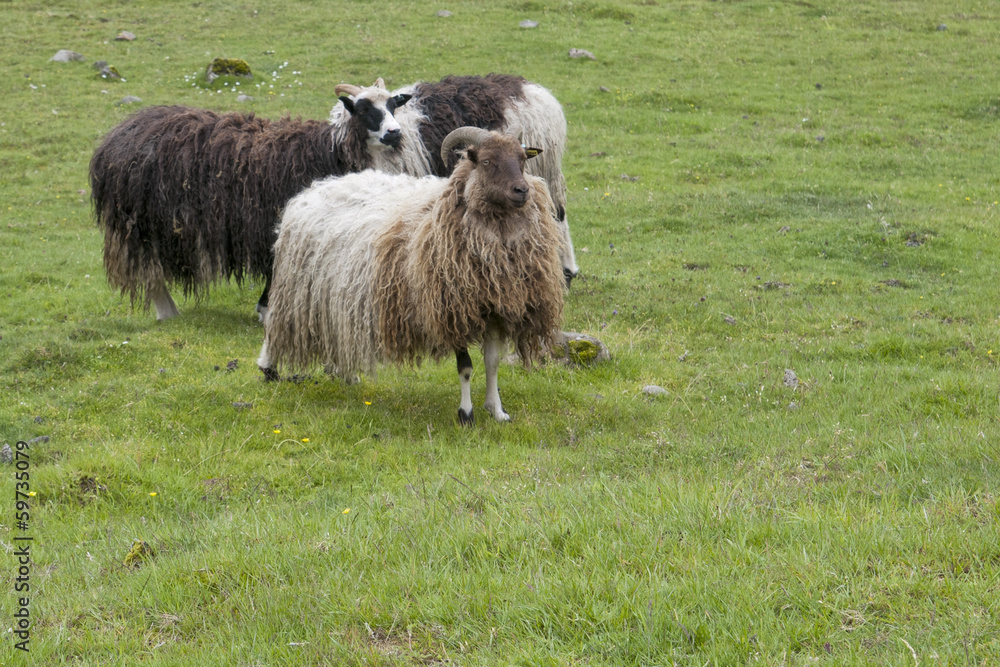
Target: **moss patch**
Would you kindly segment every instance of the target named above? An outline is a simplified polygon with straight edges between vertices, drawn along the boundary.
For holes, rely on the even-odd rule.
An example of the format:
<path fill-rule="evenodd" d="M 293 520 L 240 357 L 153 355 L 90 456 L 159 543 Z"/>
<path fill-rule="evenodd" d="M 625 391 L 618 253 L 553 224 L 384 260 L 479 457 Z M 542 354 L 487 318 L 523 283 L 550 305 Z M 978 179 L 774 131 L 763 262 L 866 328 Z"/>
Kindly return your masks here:
<path fill-rule="evenodd" d="M 123 564 L 127 567 L 138 568 L 143 562 L 152 558 L 155 554 L 152 548 L 145 542 L 139 539 L 135 539 L 129 552 L 123 560 Z"/>
<path fill-rule="evenodd" d="M 206 79 L 208 83 L 212 83 L 216 79 L 222 76 L 234 76 L 248 79 L 252 79 L 253 75 L 249 65 L 244 59 L 216 58 L 206 67 Z"/>
<path fill-rule="evenodd" d="M 576 363 L 587 364 L 595 360 L 600 352 L 600 348 L 595 344 L 589 341 L 583 340 L 572 340 L 567 342 L 570 359 Z"/>

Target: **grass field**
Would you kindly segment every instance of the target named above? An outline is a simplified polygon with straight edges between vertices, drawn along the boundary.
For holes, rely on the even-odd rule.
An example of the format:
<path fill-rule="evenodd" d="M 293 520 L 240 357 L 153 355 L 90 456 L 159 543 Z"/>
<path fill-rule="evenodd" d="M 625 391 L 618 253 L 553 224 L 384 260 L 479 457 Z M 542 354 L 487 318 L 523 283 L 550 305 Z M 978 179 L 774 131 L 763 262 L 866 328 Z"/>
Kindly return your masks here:
<path fill-rule="evenodd" d="M 1000 663 L 1000 366 L 1000 168 L 1000 7 L 984 1 L 587 0 L 466 2 L 17 2 L 0 2 L 0 206 L 0 443 L 47 437 L 30 448 L 30 521 L 26 532 L 15 525 L 15 467 L 2 466 L 2 664 L 311 665 L 904 665 Z M 108 289 L 102 266 L 102 237 L 91 218 L 86 167 L 99 139 L 137 105 L 116 106 L 123 99 L 326 118 L 338 83 L 406 82 L 493 71 L 520 74 L 553 90 L 569 119 L 569 217 L 582 273 L 567 297 L 564 328 L 599 336 L 613 360 L 593 367 L 500 368 L 509 425 L 481 419 L 469 430 L 455 423 L 458 387 L 452 362 L 394 369 L 350 387 L 315 372 L 298 382 L 264 383 L 254 363 L 263 335 L 253 310 L 260 285 L 221 285 L 200 301 L 177 299 L 182 317 L 159 323 Z M 194 80 L 215 56 L 246 58 L 256 73 L 249 103 Z M 31 536 L 29 654 L 16 650 L 13 634 L 18 536 Z M 100 59 L 118 68 L 125 82 L 103 81 L 90 65 Z M 61 47 L 84 53 L 85 63 L 47 62 Z M 154 552 L 124 565 L 136 538 Z M 597 60 L 568 58 L 569 48 L 588 49 Z M 113 41 L 122 29 L 135 33 L 135 42 Z M 472 399 L 483 401 L 479 370 Z M 647 383 L 669 392 L 648 398 Z"/>

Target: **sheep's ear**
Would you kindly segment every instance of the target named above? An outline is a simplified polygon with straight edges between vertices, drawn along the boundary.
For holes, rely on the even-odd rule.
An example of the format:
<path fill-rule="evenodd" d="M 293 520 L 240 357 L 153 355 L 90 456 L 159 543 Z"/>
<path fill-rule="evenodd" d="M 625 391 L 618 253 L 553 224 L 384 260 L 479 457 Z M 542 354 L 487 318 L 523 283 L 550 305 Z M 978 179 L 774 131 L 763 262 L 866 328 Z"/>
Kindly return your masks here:
<path fill-rule="evenodd" d="M 477 149 L 471 146 L 466 149 L 466 156 L 468 160 L 476 165 L 478 160 Z"/>
<path fill-rule="evenodd" d="M 541 154 L 543 150 L 539 148 L 529 147 L 524 148 L 527 158 L 532 158 L 536 157 Z"/>
<path fill-rule="evenodd" d="M 354 104 L 347 96 L 342 96 L 338 98 L 343 104 L 346 110 L 353 115 L 355 111 Z"/>
<path fill-rule="evenodd" d="M 396 108 L 400 107 L 404 105 L 411 99 L 412 95 L 408 94 L 401 94 L 393 97 L 393 101 Z"/>

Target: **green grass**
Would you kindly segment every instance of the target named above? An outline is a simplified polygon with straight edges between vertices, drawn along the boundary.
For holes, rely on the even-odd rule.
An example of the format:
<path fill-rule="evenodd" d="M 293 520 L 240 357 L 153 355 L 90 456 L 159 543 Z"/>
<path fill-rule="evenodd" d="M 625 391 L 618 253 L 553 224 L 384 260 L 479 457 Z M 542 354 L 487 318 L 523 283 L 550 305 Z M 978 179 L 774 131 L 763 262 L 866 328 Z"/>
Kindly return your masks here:
<path fill-rule="evenodd" d="M 31 653 L 23 656 L 3 632 L 0 662 L 19 664 L 361 665 L 990 664 L 1000 662 L 1000 509 L 999 498 L 1000 171 L 996 167 L 1000 74 L 997 6 L 980 1 L 790 2 L 776 1 L 500 2 L 138 3 L 0 3 L 0 211 L 0 441 L 51 436 L 31 449 Z M 200 301 L 177 299 L 183 317 L 162 323 L 124 303 L 103 279 L 101 235 L 90 218 L 87 163 L 100 138 L 129 112 L 120 98 L 324 119 L 337 83 L 401 85 L 450 73 L 519 73 L 550 88 L 564 105 L 571 135 L 566 162 L 570 220 L 582 273 L 567 298 L 565 328 L 597 335 L 611 348 L 612 361 L 590 368 L 502 366 L 500 380 L 511 424 L 456 425 L 458 386 L 451 363 L 394 369 L 349 387 L 317 370 L 299 382 L 263 383 L 254 363 L 263 334 L 252 310 L 260 285 L 221 285 Z M 245 58 L 255 72 L 249 104 L 199 78 L 212 57 Z M 0 542 L 14 545 L 14 469 L 4 467 Z M 16 562 L 2 565 L 4 613 L 12 619 Z M 136 538 L 155 552 L 136 569 L 122 564 Z M 125 82 L 105 82 L 89 64 L 99 59 L 117 67 Z M 84 63 L 48 63 L 60 47 L 82 52 Z M 474 401 L 482 402 L 481 357 L 475 354 Z M 571 47 L 591 50 L 598 60 L 568 58 Z M 652 399 L 641 392 L 652 382 L 670 393 Z M 136 33 L 135 43 L 113 41 L 121 29 Z M 798 387 L 784 385 L 785 368 L 798 374 Z"/>

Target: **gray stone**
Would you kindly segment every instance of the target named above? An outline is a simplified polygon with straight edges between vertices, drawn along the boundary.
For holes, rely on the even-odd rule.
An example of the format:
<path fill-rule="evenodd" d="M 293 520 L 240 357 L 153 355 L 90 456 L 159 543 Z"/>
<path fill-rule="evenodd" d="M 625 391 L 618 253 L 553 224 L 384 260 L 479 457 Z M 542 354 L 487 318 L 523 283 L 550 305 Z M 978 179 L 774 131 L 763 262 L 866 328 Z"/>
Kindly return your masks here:
<path fill-rule="evenodd" d="M 63 49 L 57 52 L 50 60 L 52 62 L 58 62 L 62 63 L 78 61 L 84 61 L 85 59 L 83 55 L 74 51 Z"/>
<path fill-rule="evenodd" d="M 439 17 L 448 17 L 452 16 L 452 12 L 447 10 L 440 10 L 435 14 Z"/>
<path fill-rule="evenodd" d="M 647 395 L 652 396 L 656 396 L 667 395 L 669 392 L 665 389 L 656 385 L 649 384 L 643 387 L 642 392 Z"/>
<path fill-rule="evenodd" d="M 46 435 L 44 436 L 40 436 L 27 441 L 29 445 L 33 444 L 46 443 L 50 441 L 50 436 Z"/>
<path fill-rule="evenodd" d="M 238 102 L 244 102 L 251 101 L 255 98 L 253 96 L 245 94 L 241 94 L 236 97 Z"/>
<path fill-rule="evenodd" d="M 136 40 L 136 35 L 128 31 L 122 30 L 114 39 L 117 41 L 128 41 L 130 42 Z"/>
<path fill-rule="evenodd" d="M 583 49 L 571 48 L 569 51 L 569 57 L 574 58 L 580 58 L 584 57 L 588 58 L 592 60 L 597 60 L 593 53 Z"/>
<path fill-rule="evenodd" d="M 115 66 L 109 64 L 105 61 L 101 60 L 94 63 L 93 66 L 100 74 L 101 78 L 109 80 L 120 80 L 124 81 L 124 79 Z"/>
<path fill-rule="evenodd" d="M 784 385 L 792 388 L 796 388 L 799 384 L 799 380 L 796 375 L 794 371 L 790 369 L 785 369 L 784 373 L 783 382 Z"/>
<path fill-rule="evenodd" d="M 559 332 L 555 337 L 555 343 L 553 347 L 553 357 L 568 363 L 589 365 L 609 360 L 611 356 L 606 345 L 595 337 L 575 332 Z"/>
<path fill-rule="evenodd" d="M 5 444 L 0 451 L 0 463 L 7 464 L 12 463 L 13 459 L 13 454 L 9 444 Z"/>
<path fill-rule="evenodd" d="M 790 411 L 794 411 L 799 409 L 799 406 L 797 402 L 793 401 L 791 402 L 790 402 L 787 409 Z"/>
<path fill-rule="evenodd" d="M 943 31 L 947 30 L 947 25 L 945 24 L 939 24 L 936 29 L 938 31 Z"/>
<path fill-rule="evenodd" d="M 120 100 L 115 104 L 118 106 L 122 106 L 142 102 L 141 98 L 133 95 L 127 95 Z"/>
<path fill-rule="evenodd" d="M 538 26 L 538 22 L 536 21 L 526 19 L 520 22 L 519 25 L 522 28 L 534 28 Z"/>
<path fill-rule="evenodd" d="M 250 80 L 254 78 L 249 64 L 244 59 L 226 58 L 216 58 L 206 67 L 206 81 L 210 84 L 216 79 L 222 76 L 230 76 L 241 77 Z"/>

